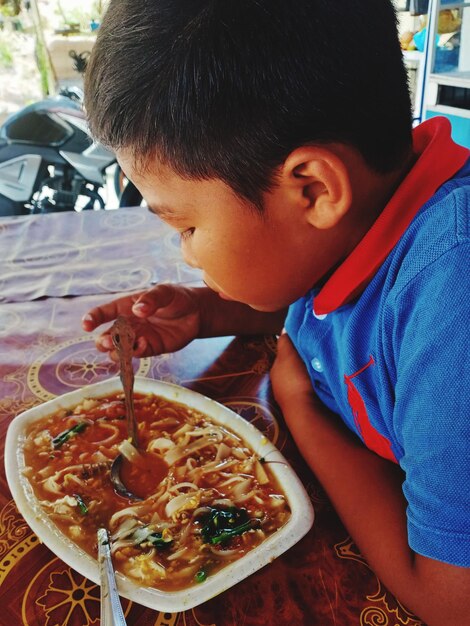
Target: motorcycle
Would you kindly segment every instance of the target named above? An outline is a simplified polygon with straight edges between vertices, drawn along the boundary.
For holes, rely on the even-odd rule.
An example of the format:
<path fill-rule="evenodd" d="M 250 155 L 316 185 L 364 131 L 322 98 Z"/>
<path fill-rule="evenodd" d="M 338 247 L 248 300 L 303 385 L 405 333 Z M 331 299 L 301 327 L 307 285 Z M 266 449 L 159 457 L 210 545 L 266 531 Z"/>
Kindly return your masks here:
<path fill-rule="evenodd" d="M 91 138 L 81 104 L 82 94 L 80 88 L 68 88 L 61 91 L 59 95 L 32 104 L 9 116 L 0 129 L 0 216 L 33 214 L 75 210 L 93 210 L 105 208 L 105 202 L 100 192 L 106 184 L 106 170 L 116 163 L 115 155 Z M 130 192 L 130 188 L 122 201 L 127 204 L 126 197 Z M 116 181 L 119 172 L 116 164 Z"/>

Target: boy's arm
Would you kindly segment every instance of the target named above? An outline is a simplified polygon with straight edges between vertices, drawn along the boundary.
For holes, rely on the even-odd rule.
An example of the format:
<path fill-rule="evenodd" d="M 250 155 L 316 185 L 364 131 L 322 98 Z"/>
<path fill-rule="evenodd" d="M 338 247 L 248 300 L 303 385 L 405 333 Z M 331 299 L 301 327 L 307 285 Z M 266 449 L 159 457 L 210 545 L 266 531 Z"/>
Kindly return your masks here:
<path fill-rule="evenodd" d="M 138 357 L 151 356 L 180 349 L 196 338 L 231 335 L 275 334 L 281 331 L 286 314 L 286 310 L 271 313 L 256 311 L 241 303 L 221 299 L 217 294 L 208 288 L 185 287 L 181 285 L 161 284 L 147 291 L 119 298 L 90 310 L 81 321 L 84 330 L 90 332 L 103 324 L 111 322 L 119 315 L 130 316 L 136 331 L 136 345 L 134 356 Z M 113 343 L 107 329 L 95 340 L 99 350 L 113 354 Z"/>
<path fill-rule="evenodd" d="M 302 362 L 287 336 L 280 337 L 278 348 L 278 358 L 272 370 L 272 379 L 274 391 L 287 423 L 300 451 L 322 484 L 343 522 L 375 573 L 401 602 L 412 610 L 430 626 L 470 625 L 470 569 L 454 566 L 418 555 L 409 548 L 407 536 L 406 503 L 402 490 L 403 474 L 399 468 L 365 448 L 338 418 L 319 402 L 312 390 L 310 380 Z"/>
<path fill-rule="evenodd" d="M 216 293 L 208 288 L 202 288 L 199 295 L 201 304 L 201 325 L 199 337 L 205 337 L 235 335 L 270 334 L 279 334 L 282 330 L 287 312 L 287 308 L 274 312 L 267 312 L 257 311 L 246 305 L 239 302 L 224 300 Z"/>

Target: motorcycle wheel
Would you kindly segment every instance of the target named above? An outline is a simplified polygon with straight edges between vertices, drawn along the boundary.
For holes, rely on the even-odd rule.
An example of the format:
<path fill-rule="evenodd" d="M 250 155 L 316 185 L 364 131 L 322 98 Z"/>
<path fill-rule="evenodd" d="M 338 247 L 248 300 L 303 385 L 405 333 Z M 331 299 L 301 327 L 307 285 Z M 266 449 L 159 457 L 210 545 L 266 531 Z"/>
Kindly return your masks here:
<path fill-rule="evenodd" d="M 96 190 L 92 190 L 88 189 L 85 197 L 89 197 L 90 199 L 88 202 L 81 210 L 88 210 L 105 209 L 105 204 L 103 199 Z"/>
<path fill-rule="evenodd" d="M 119 203 L 119 207 L 137 207 L 141 205 L 143 199 L 141 194 L 131 181 L 129 181 L 123 191 L 121 195 Z"/>
<path fill-rule="evenodd" d="M 35 193 L 32 200 L 32 213 L 36 214 L 75 211 L 79 212 L 83 210 L 100 210 L 105 208 L 105 202 L 98 192 L 99 187 L 95 185 L 88 185 L 83 182 L 81 186 L 73 191 L 60 189 L 57 189 L 57 182 L 61 182 L 61 179 L 56 179 L 48 177 L 39 184 L 38 189 Z"/>

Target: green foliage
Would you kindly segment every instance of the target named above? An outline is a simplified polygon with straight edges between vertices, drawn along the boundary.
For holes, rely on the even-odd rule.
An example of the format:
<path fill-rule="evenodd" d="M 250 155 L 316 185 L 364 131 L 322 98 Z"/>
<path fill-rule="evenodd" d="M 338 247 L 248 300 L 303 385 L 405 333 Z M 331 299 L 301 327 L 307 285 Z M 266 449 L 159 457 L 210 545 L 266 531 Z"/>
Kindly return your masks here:
<path fill-rule="evenodd" d="M 9 69 L 13 67 L 13 55 L 7 42 L 0 39 L 0 67 Z"/>
<path fill-rule="evenodd" d="M 89 24 L 92 19 L 100 19 L 103 13 L 104 7 L 103 8 L 104 3 L 102 0 L 98 0 L 75 2 L 57 0 L 57 12 L 61 17 L 64 25 L 79 24 L 82 30 L 89 30 Z"/>
<path fill-rule="evenodd" d="M 21 0 L 0 0 L 0 13 L 6 16 L 10 17 L 14 17 L 18 16 L 21 10 Z"/>

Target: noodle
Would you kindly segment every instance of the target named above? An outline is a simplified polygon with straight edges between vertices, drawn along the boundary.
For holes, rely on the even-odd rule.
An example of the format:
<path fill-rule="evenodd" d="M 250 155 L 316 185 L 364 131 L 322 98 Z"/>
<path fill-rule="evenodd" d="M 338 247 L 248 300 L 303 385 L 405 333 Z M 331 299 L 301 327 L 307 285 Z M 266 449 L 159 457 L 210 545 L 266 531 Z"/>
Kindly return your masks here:
<path fill-rule="evenodd" d="M 71 411 L 61 409 L 52 415 L 32 423 L 28 430 L 24 447 L 26 474 L 41 505 L 61 531 L 91 555 L 96 556 L 96 529 L 103 526 L 109 529 L 117 569 L 140 584 L 170 591 L 187 588 L 200 582 L 253 549 L 287 522 L 290 516 L 289 506 L 270 471 L 246 445 L 240 437 L 196 410 L 151 394 L 135 394 L 135 407 L 139 428 L 139 442 L 145 456 L 128 442 L 122 393 L 85 401 Z M 124 457 L 120 478 L 132 492 L 135 485 L 146 492 L 141 502 L 126 499 L 114 492 L 109 473 L 111 462 L 121 451 Z M 142 459 L 148 459 L 148 467 L 141 466 Z"/>

